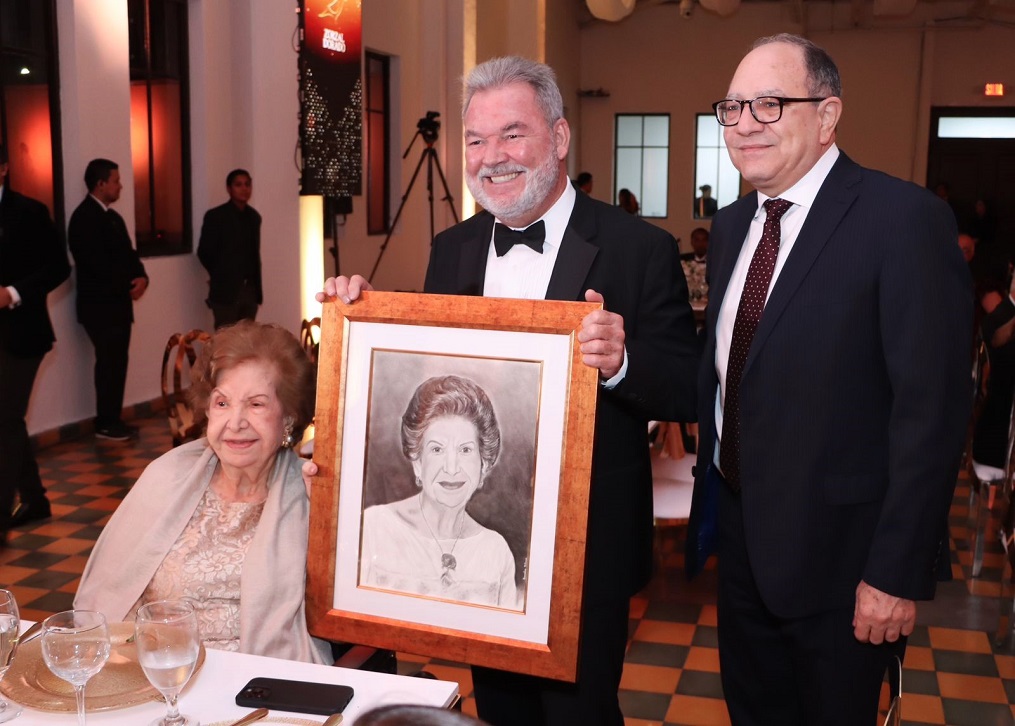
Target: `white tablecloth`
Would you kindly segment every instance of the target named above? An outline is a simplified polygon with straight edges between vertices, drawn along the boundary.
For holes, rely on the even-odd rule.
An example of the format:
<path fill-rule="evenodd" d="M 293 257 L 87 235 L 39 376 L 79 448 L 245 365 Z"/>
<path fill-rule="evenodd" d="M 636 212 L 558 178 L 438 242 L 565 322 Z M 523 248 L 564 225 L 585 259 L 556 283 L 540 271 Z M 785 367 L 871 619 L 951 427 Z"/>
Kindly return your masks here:
<path fill-rule="evenodd" d="M 379 705 L 398 703 L 409 703 L 448 707 L 455 701 L 459 691 L 457 683 L 324 666 L 208 649 L 204 666 L 191 680 L 179 700 L 180 711 L 200 720 L 205 725 L 228 719 L 237 719 L 253 710 L 235 705 L 235 696 L 252 677 L 269 677 L 348 685 L 354 689 L 355 695 L 345 710 L 345 724 L 352 724 L 359 715 Z M 164 714 L 166 709 L 164 702 L 153 702 L 118 710 L 87 713 L 88 726 L 143 726 L 153 719 Z M 26 708 L 23 715 L 11 723 L 21 726 L 74 723 L 73 713 L 48 713 Z M 323 723 L 324 717 L 272 711 L 271 716 L 296 716 Z"/>

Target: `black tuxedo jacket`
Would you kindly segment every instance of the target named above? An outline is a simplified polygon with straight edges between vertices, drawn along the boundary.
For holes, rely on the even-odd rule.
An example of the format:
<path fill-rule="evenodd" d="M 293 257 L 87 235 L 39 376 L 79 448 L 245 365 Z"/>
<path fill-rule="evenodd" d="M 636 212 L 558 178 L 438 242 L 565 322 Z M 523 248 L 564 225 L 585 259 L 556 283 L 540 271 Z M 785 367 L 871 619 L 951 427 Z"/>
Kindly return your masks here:
<path fill-rule="evenodd" d="M 261 215 L 252 207 L 246 206 L 242 211 L 230 201 L 207 211 L 204 217 L 198 249 L 198 257 L 210 275 L 208 303 L 231 304 L 236 302 L 245 280 L 254 288 L 257 304 L 263 303 L 260 251 Z"/>
<path fill-rule="evenodd" d="M 98 325 L 105 324 L 128 325 L 133 322 L 133 302 L 130 296 L 131 281 L 140 277 L 147 277 L 144 266 L 133 246 L 123 219 L 114 209 L 104 210 L 99 202 L 88 194 L 74 211 L 69 222 L 68 243 L 75 262 L 77 287 L 77 315 L 80 323 Z"/>
<path fill-rule="evenodd" d="M 629 597 L 646 583 L 651 573 L 652 523 L 652 492 L 647 440 L 648 419 L 680 421 L 693 420 L 698 349 L 693 316 L 675 241 L 668 233 L 612 206 L 579 193 L 548 284 L 547 299 L 580 301 L 589 287 L 603 294 L 606 308 L 623 316 L 629 365 L 625 379 L 612 390 L 600 390 L 594 444 L 587 547 L 586 597 Z M 425 292 L 466 295 L 482 295 L 494 217 L 485 211 L 439 234 L 434 240 L 425 285 Z"/>
<path fill-rule="evenodd" d="M 779 617 L 798 617 L 852 604 L 859 580 L 893 595 L 915 600 L 933 598 L 935 553 L 953 493 L 970 404 L 968 347 L 972 302 L 968 270 L 958 250 L 955 220 L 948 207 L 923 188 L 859 166 L 841 154 L 820 190 L 771 293 L 745 363 L 740 390 L 742 511 L 750 564 L 766 606 Z M 694 547 L 706 515 L 709 494 L 704 473 L 713 460 L 716 436 L 714 411 L 717 388 L 715 329 L 729 280 L 758 203 L 754 192 L 718 212 L 713 222 L 708 258 L 710 289 L 704 357 L 699 384 L 699 452 L 689 540 L 690 565 L 699 554 Z"/>
<path fill-rule="evenodd" d="M 0 346 L 10 354 L 21 357 L 41 356 L 51 349 L 55 338 L 47 307 L 47 294 L 69 277 L 70 269 L 65 248 L 44 204 L 4 187 L 0 207 L 0 286 L 13 286 L 21 298 L 21 303 L 16 309 L 0 308 Z"/>

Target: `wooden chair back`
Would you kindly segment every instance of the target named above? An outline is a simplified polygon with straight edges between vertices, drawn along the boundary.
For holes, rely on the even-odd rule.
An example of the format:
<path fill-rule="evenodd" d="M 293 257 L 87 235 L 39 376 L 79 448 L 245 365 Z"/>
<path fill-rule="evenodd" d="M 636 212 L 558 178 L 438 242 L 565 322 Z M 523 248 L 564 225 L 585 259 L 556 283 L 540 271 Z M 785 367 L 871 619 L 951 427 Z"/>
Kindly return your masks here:
<path fill-rule="evenodd" d="M 307 353 L 316 370 L 318 361 L 320 343 L 321 321 L 321 317 L 316 317 L 310 320 L 304 319 L 302 322 L 300 336 L 300 342 L 303 348 Z"/>
<path fill-rule="evenodd" d="M 190 371 L 196 361 L 202 347 L 209 341 L 211 336 L 202 330 L 195 329 L 185 333 L 174 333 L 168 340 L 163 357 L 161 375 L 161 384 L 162 398 L 167 412 L 174 447 L 200 437 L 203 417 L 192 410 L 186 395 L 186 391 L 190 383 Z"/>

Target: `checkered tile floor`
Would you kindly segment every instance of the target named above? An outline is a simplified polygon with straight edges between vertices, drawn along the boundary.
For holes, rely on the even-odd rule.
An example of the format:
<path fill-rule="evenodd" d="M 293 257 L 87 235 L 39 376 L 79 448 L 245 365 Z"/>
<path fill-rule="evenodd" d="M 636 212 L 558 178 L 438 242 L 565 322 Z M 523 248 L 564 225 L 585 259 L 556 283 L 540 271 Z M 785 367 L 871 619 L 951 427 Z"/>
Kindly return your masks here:
<path fill-rule="evenodd" d="M 970 579 L 966 519 L 968 484 L 960 480 L 952 512 L 952 552 L 954 581 L 941 585 L 936 602 L 921 605 L 919 626 L 911 638 L 905 662 L 903 709 L 905 724 L 952 724 L 956 726 L 1009 726 L 1015 723 L 1015 650 L 994 647 L 1002 556 L 999 545 L 990 542 L 982 577 Z M 90 437 L 45 448 L 38 456 L 55 515 L 52 519 L 11 532 L 8 548 L 0 551 L 0 585 L 15 591 L 25 618 L 38 619 L 69 607 L 92 544 L 111 513 L 148 462 L 171 447 L 166 420 L 156 416 L 134 421 L 141 429 L 140 441 L 126 444 L 97 441 Z M 693 583 L 686 583 L 682 573 L 682 528 L 667 528 L 660 532 L 657 576 L 647 589 L 632 600 L 630 642 L 620 696 L 628 726 L 729 724 L 722 696 L 716 646 L 715 569 L 708 570 Z M 460 682 L 466 712 L 475 713 L 469 670 L 459 664 L 399 653 L 399 671 L 410 674 L 424 667 L 439 678 Z"/>

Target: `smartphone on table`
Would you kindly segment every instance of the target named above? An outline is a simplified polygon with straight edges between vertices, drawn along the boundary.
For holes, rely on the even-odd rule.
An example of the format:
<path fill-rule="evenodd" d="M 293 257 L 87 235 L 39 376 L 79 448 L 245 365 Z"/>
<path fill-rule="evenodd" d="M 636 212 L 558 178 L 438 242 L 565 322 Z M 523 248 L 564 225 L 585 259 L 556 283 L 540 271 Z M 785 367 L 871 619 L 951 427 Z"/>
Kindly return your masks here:
<path fill-rule="evenodd" d="M 343 685 L 298 681 L 264 677 L 258 677 L 250 680 L 236 696 L 235 701 L 239 706 L 277 710 L 320 715 L 329 715 L 342 712 L 354 695 L 353 688 Z"/>

